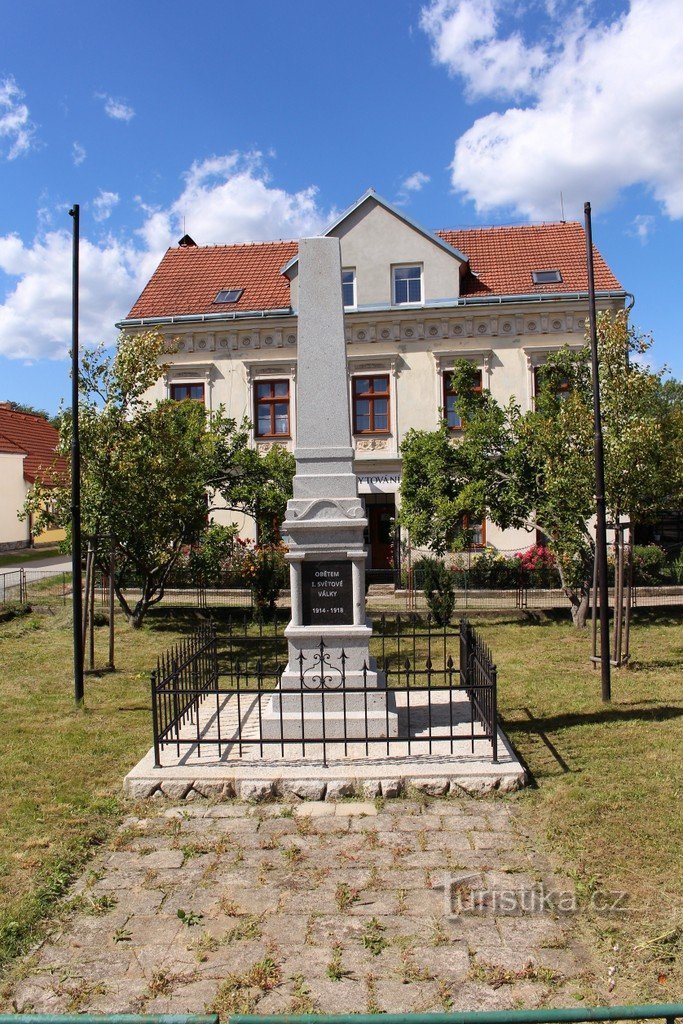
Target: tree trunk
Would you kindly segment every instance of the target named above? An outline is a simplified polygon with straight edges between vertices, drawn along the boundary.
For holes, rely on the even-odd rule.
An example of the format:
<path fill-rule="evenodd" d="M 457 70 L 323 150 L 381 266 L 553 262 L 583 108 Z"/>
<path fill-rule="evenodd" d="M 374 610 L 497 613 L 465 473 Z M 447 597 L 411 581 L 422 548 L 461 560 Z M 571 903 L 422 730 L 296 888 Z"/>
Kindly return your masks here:
<path fill-rule="evenodd" d="M 571 611 L 573 624 L 577 628 L 585 628 L 589 607 L 589 591 L 584 588 L 572 591 L 564 590 L 571 603 Z"/>

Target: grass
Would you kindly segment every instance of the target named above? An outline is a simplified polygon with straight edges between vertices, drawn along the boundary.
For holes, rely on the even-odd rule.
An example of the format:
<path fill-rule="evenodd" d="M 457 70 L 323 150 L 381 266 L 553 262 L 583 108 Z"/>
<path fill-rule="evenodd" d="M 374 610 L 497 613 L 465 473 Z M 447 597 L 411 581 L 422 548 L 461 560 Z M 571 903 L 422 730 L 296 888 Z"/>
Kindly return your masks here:
<path fill-rule="evenodd" d="M 57 603 L 51 610 L 45 605 L 39 611 L 0 624 L 0 776 L 3 780 L 3 798 L 0 804 L 0 969 L 38 937 L 40 926 L 94 847 L 106 840 L 120 820 L 122 812 L 118 797 L 123 776 L 151 745 L 148 672 L 159 651 L 181 635 L 171 619 L 156 619 L 139 631 L 131 631 L 122 621 L 116 640 L 117 673 L 85 678 L 85 707 L 74 707 L 71 668 L 71 628 L 68 612 Z M 106 661 L 107 629 L 96 630 L 98 664 Z"/>
<path fill-rule="evenodd" d="M 588 662 L 590 636 L 561 621 L 548 620 L 526 624 L 501 619 L 478 624 L 495 657 L 499 668 L 499 706 L 507 734 L 531 770 L 536 785 L 518 796 L 523 819 L 559 865 L 573 878 L 582 904 L 582 920 L 618 977 L 632 979 L 632 996 L 647 999 L 674 998 L 683 988 L 683 814 L 683 614 L 674 608 L 638 613 L 632 635 L 632 667 L 612 672 L 612 703 L 600 701 L 600 675 Z M 598 910 L 605 892 L 625 891 L 628 911 L 607 916 Z"/>
<path fill-rule="evenodd" d="M 559 869 L 573 878 L 582 901 L 578 923 L 603 953 L 606 965 L 617 967 L 620 997 L 663 1001 L 682 989 L 683 915 L 682 753 L 683 749 L 683 613 L 663 609 L 658 613 L 638 613 L 633 630 L 633 666 L 613 673 L 613 702 L 605 706 L 600 700 L 599 675 L 588 662 L 590 637 L 563 620 L 483 616 L 476 624 L 492 648 L 499 670 L 499 706 L 509 736 L 531 770 L 536 786 L 514 797 L 522 819 Z M 198 611 L 169 610 L 152 615 L 141 631 L 131 631 L 117 615 L 116 673 L 86 678 L 85 708 L 74 708 L 71 675 L 71 632 L 67 609 L 47 595 L 37 611 L 0 624 L 0 770 L 4 795 L 0 807 L 0 969 L 38 937 L 41 925 L 95 847 L 109 838 L 124 813 L 118 798 L 123 775 L 151 745 L 148 674 L 159 653 L 198 623 Z M 632 911 L 614 918 L 595 913 L 591 905 L 595 892 L 627 890 Z M 232 977 L 223 994 L 226 1004 L 250 1003 L 243 978 Z M 379 953 L 386 939 L 372 924 L 362 936 L 368 947 Z M 106 662 L 107 629 L 97 630 L 97 662 Z M 281 857 L 296 863 L 289 846 Z"/>

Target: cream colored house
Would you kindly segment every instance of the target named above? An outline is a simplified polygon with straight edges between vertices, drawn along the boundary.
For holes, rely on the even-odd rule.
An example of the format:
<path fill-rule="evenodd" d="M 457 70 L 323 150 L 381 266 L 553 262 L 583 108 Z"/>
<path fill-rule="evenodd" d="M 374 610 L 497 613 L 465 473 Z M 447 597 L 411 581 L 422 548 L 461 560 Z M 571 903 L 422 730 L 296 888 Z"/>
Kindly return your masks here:
<path fill-rule="evenodd" d="M 50 530 L 38 535 L 34 534 L 32 518 L 20 519 L 20 513 L 30 490 L 38 477 L 48 480 L 55 470 L 63 473 L 66 468 L 62 460 L 55 461 L 59 436 L 57 431 L 44 417 L 14 410 L 9 403 L 0 403 L 0 546 L 0 551 L 24 548 L 34 544 L 55 543 L 64 539 L 64 530 Z"/>
<path fill-rule="evenodd" d="M 503 402 L 513 393 L 526 409 L 534 403 L 535 370 L 553 350 L 565 345 L 582 346 L 588 312 L 584 231 L 578 223 L 569 223 L 433 232 L 417 224 L 370 189 L 325 232 L 340 238 L 356 471 L 369 520 L 369 567 L 388 570 L 396 549 L 393 527 L 401 478 L 400 444 L 409 428 L 434 429 L 444 413 L 455 436 L 459 428 L 448 386 L 450 370 L 456 358 L 468 358 L 480 369 L 481 385 Z M 178 344 L 170 369 L 151 397 L 196 398 L 212 409 L 222 404 L 235 417 L 247 416 L 253 422 L 253 443 L 262 451 L 277 443 L 293 449 L 296 402 L 306 399 L 295 391 L 298 287 L 296 241 L 201 247 L 186 235 L 177 248 L 170 249 L 121 327 L 130 330 L 155 326 Z M 598 308 L 623 309 L 626 294 L 598 252 L 594 253 Z M 486 522 L 476 532 L 476 540 L 509 552 L 526 549 L 536 538 L 522 530 L 501 531 Z M 243 522 L 243 535 L 254 535 L 251 524 Z"/>

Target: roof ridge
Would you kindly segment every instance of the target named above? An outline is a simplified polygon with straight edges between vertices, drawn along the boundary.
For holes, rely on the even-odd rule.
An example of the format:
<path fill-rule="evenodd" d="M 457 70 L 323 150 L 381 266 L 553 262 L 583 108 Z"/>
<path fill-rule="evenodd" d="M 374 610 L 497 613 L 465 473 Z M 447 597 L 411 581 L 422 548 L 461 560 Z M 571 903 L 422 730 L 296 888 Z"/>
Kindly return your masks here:
<path fill-rule="evenodd" d="M 207 245 L 196 245 L 191 247 L 181 246 L 172 246 L 166 251 L 171 252 L 179 251 L 190 252 L 197 250 L 236 248 L 242 248 L 262 246 L 288 245 L 293 244 L 298 245 L 298 239 L 268 239 L 270 240 L 226 243 L 218 243 Z"/>
<path fill-rule="evenodd" d="M 18 410 L 6 407 L 0 403 L 0 415 L 3 413 L 9 413 L 15 416 L 24 417 L 28 417 L 42 421 L 52 427 L 52 425 L 49 421 L 46 416 L 36 412 L 31 413 L 23 410 Z"/>
<path fill-rule="evenodd" d="M 437 234 L 461 232 L 467 232 L 469 233 L 477 231 L 487 232 L 503 230 L 507 231 L 514 230 L 528 230 L 538 228 L 575 226 L 583 227 L 579 221 L 572 220 L 566 221 L 537 222 L 530 224 L 512 224 L 471 226 L 456 228 L 436 229 Z"/>

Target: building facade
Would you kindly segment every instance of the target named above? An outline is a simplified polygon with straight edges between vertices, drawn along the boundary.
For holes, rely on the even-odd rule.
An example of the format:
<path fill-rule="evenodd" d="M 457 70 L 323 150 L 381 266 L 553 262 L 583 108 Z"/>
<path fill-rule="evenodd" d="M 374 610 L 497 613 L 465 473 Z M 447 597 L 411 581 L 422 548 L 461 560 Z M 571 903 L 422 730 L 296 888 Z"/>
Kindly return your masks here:
<path fill-rule="evenodd" d="M 433 430 L 444 416 L 455 438 L 462 427 L 455 413 L 449 373 L 456 359 L 469 358 L 479 370 L 478 383 L 502 403 L 514 394 L 524 409 L 533 408 L 537 366 L 562 345 L 583 346 L 588 313 L 584 231 L 578 223 L 430 232 L 369 190 L 325 232 L 340 238 L 355 469 L 368 517 L 369 568 L 388 569 L 397 553 L 393 524 L 400 498 L 401 442 L 410 428 Z M 295 444 L 298 277 L 296 241 L 201 247 L 186 235 L 177 248 L 170 248 L 121 327 L 124 331 L 155 327 L 176 344 L 168 371 L 149 397 L 202 400 L 211 410 L 223 405 L 231 416 L 251 419 L 253 443 L 261 452 L 278 443 L 292 450 Z M 489 522 L 474 528 L 474 543 L 508 551 L 525 550 L 536 538 L 522 530 L 501 531 Z M 627 295 L 599 253 L 594 252 L 598 308 L 614 311 L 623 308 Z M 253 536 L 253 525 L 246 521 L 239 525 L 244 536 Z"/>
<path fill-rule="evenodd" d="M 64 530 L 49 530 L 36 535 L 31 517 L 21 520 L 20 515 L 27 496 L 38 478 L 49 480 L 56 472 L 63 474 L 66 470 L 65 462 L 55 456 L 59 437 L 57 430 L 42 416 L 16 411 L 7 403 L 0 403 L 0 479 L 2 483 L 0 494 L 0 550 L 24 549 L 32 544 L 40 545 L 60 542 L 65 538 Z"/>

